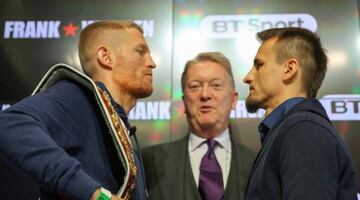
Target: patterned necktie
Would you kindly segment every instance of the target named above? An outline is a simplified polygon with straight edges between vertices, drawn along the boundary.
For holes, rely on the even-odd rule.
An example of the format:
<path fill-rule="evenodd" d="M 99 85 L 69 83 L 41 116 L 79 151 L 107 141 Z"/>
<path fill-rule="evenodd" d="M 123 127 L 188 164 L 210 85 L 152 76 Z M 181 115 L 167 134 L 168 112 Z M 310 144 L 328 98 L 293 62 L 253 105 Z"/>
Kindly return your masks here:
<path fill-rule="evenodd" d="M 208 139 L 206 142 L 208 146 L 208 150 L 201 160 L 200 168 L 199 187 L 199 191 L 201 196 L 203 200 L 219 200 L 223 199 L 224 191 L 222 173 L 220 166 L 216 158 L 214 150 L 215 150 L 216 145 L 218 145 L 217 141 L 212 139 Z"/>

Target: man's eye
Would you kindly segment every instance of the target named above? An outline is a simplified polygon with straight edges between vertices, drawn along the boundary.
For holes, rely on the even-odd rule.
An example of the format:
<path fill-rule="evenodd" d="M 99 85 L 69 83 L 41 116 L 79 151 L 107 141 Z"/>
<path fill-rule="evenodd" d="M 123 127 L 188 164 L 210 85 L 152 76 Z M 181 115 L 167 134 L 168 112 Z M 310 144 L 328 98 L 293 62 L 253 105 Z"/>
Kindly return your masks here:
<path fill-rule="evenodd" d="M 263 67 L 263 63 L 261 62 L 256 62 L 258 63 L 254 63 L 254 67 L 257 69 L 259 69 L 262 65 Z"/>
<path fill-rule="evenodd" d="M 136 52 L 140 53 L 138 54 L 142 56 L 145 55 L 146 51 L 142 49 L 137 49 Z"/>
<path fill-rule="evenodd" d="M 189 87 L 191 88 L 189 89 L 193 89 L 201 87 L 198 85 L 190 85 Z"/>
<path fill-rule="evenodd" d="M 219 89 L 223 86 L 220 84 L 212 84 L 211 86 L 216 89 Z"/>
<path fill-rule="evenodd" d="M 190 90 L 196 90 L 200 88 L 202 86 L 199 84 L 190 84 L 189 87 Z"/>

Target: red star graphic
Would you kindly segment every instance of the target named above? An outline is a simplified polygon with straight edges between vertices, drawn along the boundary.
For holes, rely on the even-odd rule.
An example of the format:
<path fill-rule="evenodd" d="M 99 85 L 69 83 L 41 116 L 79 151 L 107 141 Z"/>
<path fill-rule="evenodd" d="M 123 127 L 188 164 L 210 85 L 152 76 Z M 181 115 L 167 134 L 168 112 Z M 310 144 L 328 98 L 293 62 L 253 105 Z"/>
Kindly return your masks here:
<path fill-rule="evenodd" d="M 78 26 L 74 26 L 71 21 L 67 26 L 63 26 L 63 28 L 65 36 L 71 36 L 75 37 L 76 35 L 76 30 L 80 28 Z"/>

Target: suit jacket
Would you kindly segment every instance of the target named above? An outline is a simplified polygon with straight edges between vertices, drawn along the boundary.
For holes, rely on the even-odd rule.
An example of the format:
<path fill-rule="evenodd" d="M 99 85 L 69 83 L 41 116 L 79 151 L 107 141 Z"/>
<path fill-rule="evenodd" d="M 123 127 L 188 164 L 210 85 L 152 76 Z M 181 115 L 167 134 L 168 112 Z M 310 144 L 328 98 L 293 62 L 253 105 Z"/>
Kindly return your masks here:
<path fill-rule="evenodd" d="M 296 105 L 281 118 L 268 132 L 263 145 L 253 165 L 246 192 L 245 200 L 279 200 L 283 199 L 290 200 L 318 200 L 323 199 L 356 200 L 356 176 L 354 166 L 351 159 L 350 153 L 332 125 L 325 111 L 320 102 L 315 99 L 305 99 Z"/>
<path fill-rule="evenodd" d="M 143 152 L 143 158 L 147 183 L 150 197 L 153 200 L 201 200 L 201 198 L 192 173 L 188 150 L 188 135 L 182 139 L 169 143 L 152 146 L 144 149 Z M 250 169 L 251 164 L 255 157 L 255 153 L 244 146 L 236 143 L 232 139 L 232 154 L 230 170 L 225 190 L 224 199 L 227 200 L 243 199 L 244 192 Z"/>

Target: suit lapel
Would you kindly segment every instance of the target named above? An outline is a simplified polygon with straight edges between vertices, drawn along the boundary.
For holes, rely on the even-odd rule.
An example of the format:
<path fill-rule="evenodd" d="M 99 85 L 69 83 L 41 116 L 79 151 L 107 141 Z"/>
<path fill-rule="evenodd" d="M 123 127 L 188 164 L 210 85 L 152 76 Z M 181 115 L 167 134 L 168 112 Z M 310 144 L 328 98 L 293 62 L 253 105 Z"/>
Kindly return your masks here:
<path fill-rule="evenodd" d="M 188 135 L 182 139 L 178 141 L 165 146 L 162 148 L 161 152 L 154 155 L 154 161 L 157 179 L 159 180 L 160 193 L 164 200 L 170 199 L 174 200 L 176 199 L 181 200 L 185 199 L 190 200 L 200 200 L 200 197 L 197 191 L 196 183 L 195 183 L 192 172 L 189 158 L 188 149 Z"/>
<path fill-rule="evenodd" d="M 238 187 L 240 183 L 238 183 L 238 176 L 240 175 L 238 171 L 238 166 L 240 166 L 242 165 L 239 165 L 238 160 L 236 153 L 236 148 L 233 143 L 232 146 L 232 150 L 231 161 L 230 170 L 224 194 L 224 198 L 225 200 L 230 199 L 237 199 L 239 189 L 236 189 L 236 187 Z"/>
<path fill-rule="evenodd" d="M 248 164 L 240 161 L 245 161 L 245 158 L 249 156 L 250 155 L 245 155 L 244 153 L 239 146 L 235 143 L 234 143 L 232 139 L 232 150 L 231 163 L 230 170 L 227 183 L 226 185 L 224 197 L 225 200 L 238 199 L 242 199 L 243 195 L 243 191 L 244 191 L 248 176 L 249 170 L 247 165 Z"/>
<path fill-rule="evenodd" d="M 172 197 L 176 197 L 177 193 L 178 181 L 180 177 L 185 174 L 178 174 L 182 172 L 179 169 L 179 160 L 185 156 L 182 150 L 181 151 L 181 147 L 178 142 L 173 145 L 170 144 L 170 146 L 167 145 L 163 147 L 161 153 L 155 155 L 155 165 L 156 175 L 158 180 L 160 191 L 164 200 L 171 199 L 175 199 Z M 181 143 L 183 141 L 178 141 Z"/>
<path fill-rule="evenodd" d="M 184 200 L 182 199 L 191 200 L 202 200 L 198 191 L 198 187 L 196 185 L 190 162 L 190 159 L 188 151 L 188 140 L 187 138 L 186 148 L 185 163 L 184 161 L 183 167 L 184 173 L 183 180 L 181 184 L 183 186 L 184 190 L 183 189 L 184 198 L 179 198 L 179 200 Z"/>

